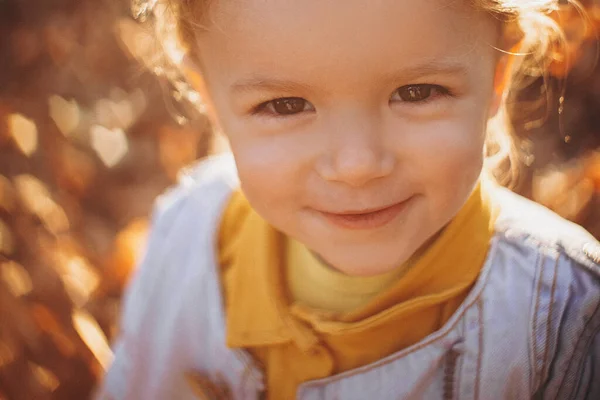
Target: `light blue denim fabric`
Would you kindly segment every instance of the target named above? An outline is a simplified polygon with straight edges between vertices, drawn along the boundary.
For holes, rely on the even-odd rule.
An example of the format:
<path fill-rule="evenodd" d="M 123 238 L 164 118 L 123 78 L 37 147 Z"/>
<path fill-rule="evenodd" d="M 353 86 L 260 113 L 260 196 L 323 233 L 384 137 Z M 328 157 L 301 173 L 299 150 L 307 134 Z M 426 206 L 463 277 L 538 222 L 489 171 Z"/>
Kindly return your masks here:
<path fill-rule="evenodd" d="M 544 208 L 499 188 L 494 195 L 503 207 L 485 265 L 476 285 L 460 308 L 442 329 L 413 346 L 370 365 L 328 378 L 304 383 L 298 389 L 297 398 L 306 400 L 329 399 L 511 399 L 599 400 L 600 393 L 600 245 L 584 230 L 561 219 Z M 115 360 L 98 392 L 100 399 L 195 399 L 184 377 L 186 371 L 198 371 L 215 380 L 225 380 L 235 399 L 254 400 L 263 397 L 263 377 L 246 352 L 226 348 L 225 325 L 216 258 L 216 235 L 222 210 L 231 192 L 239 184 L 231 155 L 210 158 L 191 169 L 178 186 L 162 197 L 157 204 L 147 252 L 125 299 L 121 336 L 115 346 Z"/>

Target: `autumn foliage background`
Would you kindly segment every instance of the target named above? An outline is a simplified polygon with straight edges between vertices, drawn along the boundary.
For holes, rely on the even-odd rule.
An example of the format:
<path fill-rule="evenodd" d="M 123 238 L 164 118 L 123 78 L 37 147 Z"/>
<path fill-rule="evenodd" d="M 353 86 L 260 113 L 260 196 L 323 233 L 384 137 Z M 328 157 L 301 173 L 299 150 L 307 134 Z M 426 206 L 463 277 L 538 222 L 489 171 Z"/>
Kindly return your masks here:
<path fill-rule="evenodd" d="M 131 19 L 128 0 L 0 0 L 0 399 L 88 399 L 111 359 L 109 343 L 116 333 L 121 294 L 144 244 L 148 223 L 147 217 L 155 197 L 174 181 L 180 168 L 219 147 L 204 118 L 192 109 L 161 74 L 150 66 L 157 47 L 147 28 Z M 586 1 L 591 24 L 586 25 L 577 11 L 567 10 L 559 17 L 568 30 L 570 64 L 559 60 L 551 66 L 549 87 L 558 88 L 561 81 L 566 83 L 565 101 L 561 103 L 558 96 L 552 96 L 544 112 L 518 106 L 514 119 L 520 133 L 525 167 L 520 192 L 579 223 L 600 238 L 600 70 L 596 37 L 600 30 L 600 1 Z M 539 97 L 541 84 L 539 80 L 521 92 L 516 100 L 529 104 Z"/>

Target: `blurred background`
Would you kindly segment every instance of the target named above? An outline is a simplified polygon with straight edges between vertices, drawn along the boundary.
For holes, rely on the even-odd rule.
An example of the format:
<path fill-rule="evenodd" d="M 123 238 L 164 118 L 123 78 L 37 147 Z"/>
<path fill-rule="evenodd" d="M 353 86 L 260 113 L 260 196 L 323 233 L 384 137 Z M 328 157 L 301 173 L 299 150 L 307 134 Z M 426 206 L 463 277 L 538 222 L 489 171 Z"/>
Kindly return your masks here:
<path fill-rule="evenodd" d="M 0 400 L 59 399 L 87 399 L 111 360 L 110 342 L 116 333 L 121 294 L 144 244 L 153 199 L 172 183 L 181 167 L 223 146 L 211 133 L 206 120 L 196 113 L 166 79 L 164 71 L 153 67 L 156 45 L 148 29 L 131 18 L 128 0 L 0 0 Z M 522 144 L 524 169 L 522 182 L 516 190 L 576 222 L 600 238 L 600 70 L 596 37 L 600 29 L 600 0 L 584 2 L 592 22 L 588 27 L 575 10 L 567 10 L 559 16 L 568 36 L 570 63 L 556 62 L 550 68 L 548 85 L 560 94 L 560 83 L 565 83 L 564 102 L 556 94 L 541 111 L 529 112 L 527 107 L 516 107 L 514 118 Z M 540 79 L 518 93 L 517 99 L 531 105 L 539 98 L 542 86 Z"/>

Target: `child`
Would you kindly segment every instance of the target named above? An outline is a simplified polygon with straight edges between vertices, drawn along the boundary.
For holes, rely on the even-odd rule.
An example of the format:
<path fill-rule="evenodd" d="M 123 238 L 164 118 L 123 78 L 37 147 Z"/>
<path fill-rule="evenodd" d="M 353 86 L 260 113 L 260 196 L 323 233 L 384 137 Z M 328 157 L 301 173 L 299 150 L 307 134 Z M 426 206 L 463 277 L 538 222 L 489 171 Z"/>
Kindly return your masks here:
<path fill-rule="evenodd" d="M 203 97 L 209 117 L 228 137 L 233 155 L 210 158 L 189 171 L 178 186 L 158 201 L 147 252 L 125 300 L 122 330 L 100 397 L 110 399 L 191 399 L 196 398 L 279 399 L 600 399 L 600 246 L 588 233 L 545 209 L 492 184 L 483 171 L 489 170 L 483 154 L 496 153 L 503 140 L 487 129 L 503 118 L 504 101 L 519 54 L 541 55 L 543 44 L 552 42 L 553 25 L 547 13 L 558 6 L 558 0 L 306 0 L 181 0 L 157 5 L 160 31 L 173 34 L 184 57 L 177 59 L 188 81 Z"/>

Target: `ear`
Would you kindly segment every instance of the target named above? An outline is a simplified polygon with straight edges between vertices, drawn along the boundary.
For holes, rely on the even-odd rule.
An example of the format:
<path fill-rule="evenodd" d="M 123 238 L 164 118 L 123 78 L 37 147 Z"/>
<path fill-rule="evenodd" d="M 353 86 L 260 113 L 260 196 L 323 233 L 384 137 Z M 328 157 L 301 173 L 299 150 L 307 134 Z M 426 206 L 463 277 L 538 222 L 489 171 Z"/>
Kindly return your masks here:
<path fill-rule="evenodd" d="M 200 68 L 193 60 L 186 56 L 181 63 L 181 69 L 185 79 L 200 96 L 202 102 L 206 108 L 206 114 L 213 126 L 218 126 L 218 121 L 216 115 L 214 106 L 211 100 L 205 80 Z"/>

